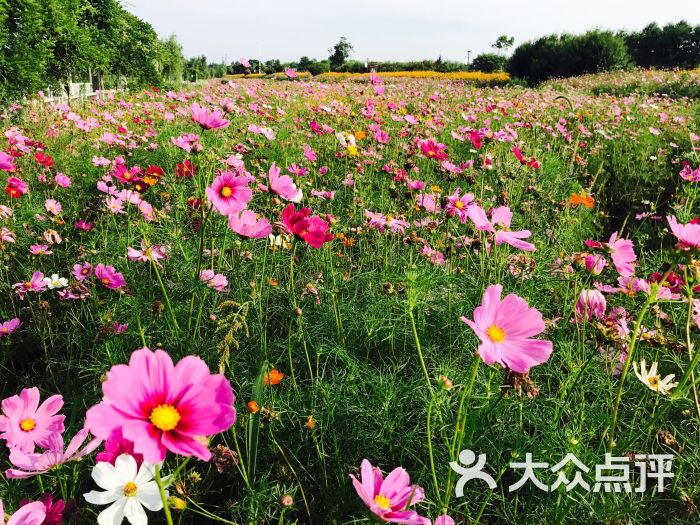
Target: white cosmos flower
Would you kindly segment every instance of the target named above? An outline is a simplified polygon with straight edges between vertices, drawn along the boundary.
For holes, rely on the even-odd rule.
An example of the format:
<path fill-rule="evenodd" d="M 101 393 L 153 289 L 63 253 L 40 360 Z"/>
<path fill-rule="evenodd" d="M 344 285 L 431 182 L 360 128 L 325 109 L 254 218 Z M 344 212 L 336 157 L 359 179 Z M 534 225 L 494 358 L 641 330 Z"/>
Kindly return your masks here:
<path fill-rule="evenodd" d="M 639 380 L 652 390 L 664 395 L 668 395 L 672 389 L 679 384 L 676 382 L 672 382 L 676 374 L 668 374 L 663 380 L 657 372 L 658 362 L 653 362 L 649 370 L 646 369 L 646 363 L 644 359 L 641 359 L 640 366 L 641 371 L 638 369 L 637 362 L 633 363 L 635 373 Z"/>
<path fill-rule="evenodd" d="M 68 286 L 68 282 L 67 278 L 59 277 L 58 274 L 52 274 L 51 277 L 44 277 L 43 281 L 44 281 L 49 289 L 53 289 L 62 288 Z"/>
<path fill-rule="evenodd" d="M 147 525 L 148 519 L 143 507 L 153 511 L 158 511 L 162 509 L 162 503 L 157 485 L 153 478 L 155 469 L 154 465 L 144 462 L 137 469 L 137 463 L 131 455 L 123 454 L 116 459 L 115 466 L 107 462 L 98 462 L 92 471 L 92 477 L 98 486 L 105 490 L 104 492 L 92 491 L 84 495 L 85 499 L 90 503 L 97 505 L 111 505 L 98 515 L 97 524 L 102 525 L 120 525 L 125 517 L 131 525 Z M 169 492 L 165 491 L 166 499 Z"/>

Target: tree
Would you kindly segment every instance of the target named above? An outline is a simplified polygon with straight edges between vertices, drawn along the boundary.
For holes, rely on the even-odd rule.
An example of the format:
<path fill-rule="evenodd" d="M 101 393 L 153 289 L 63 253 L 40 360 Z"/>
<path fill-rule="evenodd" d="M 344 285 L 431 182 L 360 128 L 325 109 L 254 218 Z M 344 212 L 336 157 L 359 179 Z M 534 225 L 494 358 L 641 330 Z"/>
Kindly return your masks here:
<path fill-rule="evenodd" d="M 485 53 L 477 56 L 473 61 L 471 65 L 470 70 L 478 71 L 486 73 L 491 73 L 504 70 L 506 59 L 504 56 L 494 53 Z"/>
<path fill-rule="evenodd" d="M 168 81 L 181 81 L 183 77 L 185 59 L 182 52 L 182 47 L 177 40 L 176 35 L 171 35 L 165 40 L 161 41 L 158 60 L 161 76 Z"/>
<path fill-rule="evenodd" d="M 507 55 L 509 49 L 513 46 L 514 42 L 514 37 L 509 37 L 506 35 L 501 35 L 491 47 L 500 51 L 502 51 Z"/>
<path fill-rule="evenodd" d="M 336 70 L 340 69 L 351 54 L 353 50 L 353 46 L 349 42 L 346 37 L 341 37 L 339 42 L 333 47 L 328 50 L 330 54 L 329 59 L 331 70 Z"/>

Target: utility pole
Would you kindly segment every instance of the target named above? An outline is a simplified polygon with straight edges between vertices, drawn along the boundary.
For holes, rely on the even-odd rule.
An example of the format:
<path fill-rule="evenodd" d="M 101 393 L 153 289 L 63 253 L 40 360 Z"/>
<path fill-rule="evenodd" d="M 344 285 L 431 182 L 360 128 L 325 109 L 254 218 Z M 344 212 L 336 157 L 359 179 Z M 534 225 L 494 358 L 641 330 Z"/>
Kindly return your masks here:
<path fill-rule="evenodd" d="M 469 70 L 470 62 L 470 56 L 471 52 L 469 49 L 467 52 L 467 67 Z"/>

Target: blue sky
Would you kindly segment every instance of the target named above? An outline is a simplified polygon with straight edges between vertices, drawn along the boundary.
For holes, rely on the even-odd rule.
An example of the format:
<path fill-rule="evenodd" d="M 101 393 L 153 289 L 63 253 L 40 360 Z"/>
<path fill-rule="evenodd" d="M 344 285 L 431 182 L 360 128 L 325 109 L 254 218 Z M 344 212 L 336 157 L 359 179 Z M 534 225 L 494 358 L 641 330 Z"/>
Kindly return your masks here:
<path fill-rule="evenodd" d="M 471 57 L 491 50 L 490 46 L 501 33 L 514 36 L 517 44 L 541 35 L 564 32 L 581 32 L 593 27 L 638 30 L 653 20 L 660 24 L 683 19 L 700 25 L 700 0 L 586 0 L 580 3 L 561 0 L 502 0 L 498 1 L 442 0 L 266 0 L 123 0 L 127 9 L 152 24 L 161 37 L 176 33 L 187 57 L 204 54 L 212 61 L 235 61 L 241 56 L 256 58 L 260 52 L 263 60 L 278 58 L 284 61 L 298 60 L 302 55 L 318 58 L 328 57 L 327 49 L 345 35 L 355 48 L 352 58 L 359 60 L 385 60 L 434 59 L 441 55 L 443 59 L 466 61 L 467 50 L 471 50 Z"/>

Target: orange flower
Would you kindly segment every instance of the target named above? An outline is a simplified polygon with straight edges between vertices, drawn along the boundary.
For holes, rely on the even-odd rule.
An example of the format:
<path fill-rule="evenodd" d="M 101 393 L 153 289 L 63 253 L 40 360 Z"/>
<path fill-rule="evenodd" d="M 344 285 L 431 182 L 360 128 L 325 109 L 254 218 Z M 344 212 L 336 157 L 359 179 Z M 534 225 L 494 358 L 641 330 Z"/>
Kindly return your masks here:
<path fill-rule="evenodd" d="M 316 421 L 314 417 L 310 415 L 309 415 L 306 420 L 305 427 L 310 430 L 314 429 L 316 425 Z"/>
<path fill-rule="evenodd" d="M 360 131 L 356 131 L 354 135 L 356 139 L 357 140 L 361 140 L 365 138 L 366 136 L 366 132 L 362 130 L 358 130 Z"/>
<path fill-rule="evenodd" d="M 283 373 L 276 369 L 272 369 L 265 375 L 264 380 L 264 385 L 276 385 L 280 383 L 284 377 Z"/>
<path fill-rule="evenodd" d="M 570 204 L 574 207 L 582 205 L 590 209 L 594 208 L 595 202 L 594 198 L 586 194 L 585 190 L 581 190 L 580 194 L 572 193 L 569 199 Z"/>
<path fill-rule="evenodd" d="M 258 412 L 259 410 L 259 406 L 257 402 L 253 400 L 250 400 L 246 405 L 247 408 L 249 413 L 254 414 Z"/>

